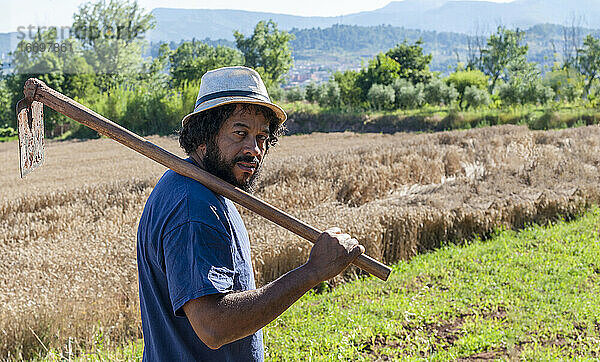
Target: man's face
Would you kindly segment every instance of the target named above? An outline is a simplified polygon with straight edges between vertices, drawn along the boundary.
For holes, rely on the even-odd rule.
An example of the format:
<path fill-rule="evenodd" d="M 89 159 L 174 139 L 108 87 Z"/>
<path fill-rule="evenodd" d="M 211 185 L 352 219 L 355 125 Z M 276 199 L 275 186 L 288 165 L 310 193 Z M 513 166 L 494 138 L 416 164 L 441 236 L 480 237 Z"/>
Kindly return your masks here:
<path fill-rule="evenodd" d="M 257 112 L 253 108 L 243 113 L 239 104 L 232 115 L 224 122 L 215 138 L 214 143 L 210 142 L 206 145 L 199 146 L 197 151 L 202 160 L 204 166 L 207 171 L 246 191 L 251 192 L 258 176 L 266 150 L 266 145 L 269 135 L 269 123 L 262 114 Z"/>

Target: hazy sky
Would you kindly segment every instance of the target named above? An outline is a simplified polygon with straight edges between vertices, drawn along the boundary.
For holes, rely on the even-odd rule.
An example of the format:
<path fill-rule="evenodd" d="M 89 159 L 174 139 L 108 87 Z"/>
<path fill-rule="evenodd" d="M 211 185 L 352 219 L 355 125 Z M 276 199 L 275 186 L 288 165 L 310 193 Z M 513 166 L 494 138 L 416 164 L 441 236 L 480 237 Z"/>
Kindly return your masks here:
<path fill-rule="evenodd" d="M 158 7 L 210 9 L 236 9 L 279 13 L 308 16 L 335 16 L 376 9 L 387 5 L 391 0 L 296 0 L 292 1 L 280 0 L 221 0 L 217 1 L 195 0 L 137 0 L 148 11 Z M 15 32 L 19 26 L 26 27 L 30 25 L 39 26 L 62 26 L 71 24 L 73 13 L 77 10 L 79 5 L 87 1 L 77 0 L 1 0 L 3 10 L 0 14 L 0 32 Z M 513 0 L 486 0 L 497 2 L 509 2 Z"/>

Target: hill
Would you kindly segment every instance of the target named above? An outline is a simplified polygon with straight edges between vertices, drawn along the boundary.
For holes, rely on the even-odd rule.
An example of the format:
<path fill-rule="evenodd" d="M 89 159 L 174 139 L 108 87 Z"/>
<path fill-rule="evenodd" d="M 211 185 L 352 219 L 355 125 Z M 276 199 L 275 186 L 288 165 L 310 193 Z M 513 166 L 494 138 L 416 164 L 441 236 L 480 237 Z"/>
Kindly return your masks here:
<path fill-rule="evenodd" d="M 383 24 L 408 28 L 436 31 L 467 33 L 481 32 L 486 33 L 493 31 L 498 24 L 504 24 L 508 26 L 525 28 L 541 23 L 570 24 L 576 19 L 576 25 L 600 29 L 600 0 L 574 0 L 567 2 L 560 0 L 517 0 L 507 3 L 498 3 L 485 1 L 411 0 L 390 2 L 387 6 L 376 10 L 335 17 L 310 17 L 271 13 L 234 10 L 186 9 L 158 8 L 151 11 L 157 20 L 157 27 L 148 34 L 149 41 L 178 41 L 182 39 L 203 39 L 207 37 L 214 39 L 222 38 L 232 40 L 234 29 L 249 34 L 258 20 L 273 19 L 284 30 L 295 28 L 331 27 L 335 24 L 348 25 L 374 26 Z"/>
<path fill-rule="evenodd" d="M 475 51 L 477 42 L 485 46 L 485 38 L 458 33 L 421 30 L 381 25 L 368 27 L 345 25 L 335 25 L 329 28 L 295 29 L 289 31 L 296 36 L 291 45 L 297 65 L 305 63 L 316 64 L 323 68 L 333 69 L 340 68 L 359 68 L 362 61 L 367 61 L 379 52 L 386 51 L 405 40 L 412 43 L 422 38 L 424 51 L 433 55 L 431 69 L 445 73 L 456 67 L 457 62 L 466 62 L 470 52 Z M 544 71 L 551 68 L 554 62 L 562 59 L 562 51 L 565 44 L 564 35 L 565 31 L 572 31 L 572 28 L 549 24 L 539 24 L 524 30 L 526 34 L 525 41 L 529 46 L 528 60 L 539 63 Z M 600 36 L 600 31 L 590 29 L 574 28 L 581 41 L 586 33 Z"/>
<path fill-rule="evenodd" d="M 330 27 L 304 29 L 294 28 L 289 31 L 296 37 L 291 42 L 292 53 L 295 61 L 295 71 L 303 71 L 298 68 L 310 68 L 310 72 L 319 71 L 333 71 L 341 69 L 359 68 L 364 63 L 380 52 L 384 52 L 405 40 L 412 43 L 422 38 L 424 51 L 433 55 L 431 69 L 445 73 L 455 68 L 458 61 L 467 62 L 470 45 L 473 51 L 477 42 L 485 45 L 485 37 L 451 32 L 442 32 L 404 28 L 387 25 L 370 26 L 344 25 L 336 24 Z M 573 28 L 550 24 L 539 24 L 524 30 L 526 34 L 525 41 L 529 46 L 529 60 L 539 63 L 544 71 L 550 69 L 555 61 L 562 59 L 562 51 L 565 44 L 564 35 L 566 31 L 572 32 Z M 224 39 L 213 40 L 206 38 L 201 41 L 213 46 L 220 45 L 235 47 L 235 42 Z M 599 37 L 600 31 L 586 28 L 574 28 L 581 41 L 587 33 Z M 154 42 L 151 48 L 151 55 L 156 56 L 160 42 Z M 173 50 L 181 43 L 172 41 L 170 45 Z"/>

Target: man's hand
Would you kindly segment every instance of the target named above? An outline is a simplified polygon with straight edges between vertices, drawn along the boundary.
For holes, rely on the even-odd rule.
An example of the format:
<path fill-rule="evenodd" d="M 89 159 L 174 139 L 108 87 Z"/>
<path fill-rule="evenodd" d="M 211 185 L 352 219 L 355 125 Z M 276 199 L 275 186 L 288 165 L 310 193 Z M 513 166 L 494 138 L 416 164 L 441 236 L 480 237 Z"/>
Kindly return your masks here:
<path fill-rule="evenodd" d="M 322 281 L 330 279 L 341 272 L 365 250 L 359 243 L 346 234 L 342 234 L 340 228 L 332 228 L 322 233 L 312 248 L 307 263 L 287 273 L 276 280 L 258 289 L 232 293 L 208 295 L 188 301 L 183 307 L 185 313 L 197 335 L 209 348 L 216 349 L 224 345 L 254 333 L 277 317 L 306 292 Z"/>
<path fill-rule="evenodd" d="M 364 247 L 359 244 L 357 240 L 352 238 L 347 234 L 343 234 L 339 228 L 335 227 L 327 230 L 321 234 L 313 246 L 311 250 L 307 264 L 310 268 L 318 282 L 330 279 L 343 271 L 361 254 L 365 251 Z"/>

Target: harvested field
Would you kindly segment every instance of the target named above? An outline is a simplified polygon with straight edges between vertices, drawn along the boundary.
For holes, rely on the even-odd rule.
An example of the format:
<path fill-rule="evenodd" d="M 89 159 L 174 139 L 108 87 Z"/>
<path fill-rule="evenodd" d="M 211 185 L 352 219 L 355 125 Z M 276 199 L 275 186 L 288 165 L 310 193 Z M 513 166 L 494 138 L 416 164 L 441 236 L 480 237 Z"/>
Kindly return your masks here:
<path fill-rule="evenodd" d="M 404 259 L 447 243 L 459 242 L 476 234 L 486 236 L 496 227 L 519 228 L 530 222 L 542 223 L 562 217 L 570 218 L 599 201 L 600 128 L 594 126 L 556 131 L 529 131 L 526 127 L 504 126 L 433 134 L 319 134 L 285 137 L 266 159 L 259 196 L 271 203 L 318 227 L 340 226 L 362 241 L 370 255 L 388 262 Z M 101 139 L 82 142 L 50 142 L 47 146 L 46 164 L 23 181 L 18 178 L 18 153 L 16 142 L 0 144 L 0 162 L 5 166 L 0 178 L 0 243 L 4 250 L 0 259 L 0 358 L 25 358 L 48 348 L 65 349 L 92 346 L 100 340 L 106 345 L 117 344 L 140 335 L 135 254 L 136 225 L 145 201 L 164 168 L 110 140 Z M 310 244 L 273 224 L 244 210 L 240 210 L 250 232 L 257 280 L 264 284 L 305 261 Z M 175 138 L 150 138 L 154 142 L 182 156 Z"/>

